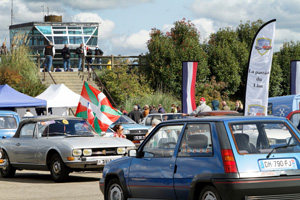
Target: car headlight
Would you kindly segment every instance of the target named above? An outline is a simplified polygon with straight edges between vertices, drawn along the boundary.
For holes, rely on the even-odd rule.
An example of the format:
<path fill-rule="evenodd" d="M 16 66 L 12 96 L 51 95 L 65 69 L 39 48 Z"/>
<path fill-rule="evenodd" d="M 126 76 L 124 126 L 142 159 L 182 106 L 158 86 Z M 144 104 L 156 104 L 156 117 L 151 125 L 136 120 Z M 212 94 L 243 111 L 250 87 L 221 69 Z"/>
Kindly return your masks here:
<path fill-rule="evenodd" d="M 129 150 L 133 150 L 137 148 L 135 147 L 131 146 L 133 147 L 126 147 L 126 152 L 127 154 Z"/>
<path fill-rule="evenodd" d="M 127 135 L 125 134 L 130 134 L 130 130 L 126 129 L 123 130 L 123 134 Z"/>
<path fill-rule="evenodd" d="M 82 150 L 80 149 L 74 149 L 72 152 L 73 156 L 81 156 L 82 154 Z"/>
<path fill-rule="evenodd" d="M 126 152 L 126 151 L 125 147 L 121 147 L 117 148 L 117 153 L 120 154 L 125 154 Z"/>
<path fill-rule="evenodd" d="M 83 155 L 86 156 L 91 156 L 92 154 L 92 149 L 84 149 L 83 151 Z"/>

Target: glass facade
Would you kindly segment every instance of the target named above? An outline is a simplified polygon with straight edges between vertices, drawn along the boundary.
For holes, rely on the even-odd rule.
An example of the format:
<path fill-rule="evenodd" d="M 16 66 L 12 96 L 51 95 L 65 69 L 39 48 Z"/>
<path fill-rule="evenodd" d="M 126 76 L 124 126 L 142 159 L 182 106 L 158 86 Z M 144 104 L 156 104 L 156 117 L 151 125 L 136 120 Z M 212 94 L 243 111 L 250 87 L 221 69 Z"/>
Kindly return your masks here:
<path fill-rule="evenodd" d="M 15 25 L 10 26 L 10 40 L 11 44 L 15 43 L 13 40 L 14 36 L 19 35 L 23 36 L 24 38 L 28 37 L 28 44 L 33 50 L 33 54 L 39 54 L 43 57 L 43 53 L 44 47 L 51 41 L 54 45 L 56 50 L 55 59 L 53 61 L 53 65 L 61 67 L 58 61 L 56 61 L 57 57 L 62 59 L 61 55 L 61 51 L 65 44 L 68 44 L 71 51 L 71 58 L 75 58 L 79 57 L 75 53 L 75 49 L 82 43 L 92 49 L 94 49 L 97 45 L 98 37 L 98 33 L 99 23 L 64 23 L 32 22 L 28 23 Z M 72 61 L 72 67 L 77 67 L 75 63 L 77 61 Z"/>

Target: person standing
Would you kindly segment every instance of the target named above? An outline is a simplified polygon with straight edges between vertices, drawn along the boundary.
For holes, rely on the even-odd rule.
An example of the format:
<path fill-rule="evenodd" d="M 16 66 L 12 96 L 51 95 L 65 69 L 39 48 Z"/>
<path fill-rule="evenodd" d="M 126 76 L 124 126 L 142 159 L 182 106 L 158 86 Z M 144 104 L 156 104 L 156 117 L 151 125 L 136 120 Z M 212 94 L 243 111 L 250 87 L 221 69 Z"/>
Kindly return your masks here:
<path fill-rule="evenodd" d="M 129 117 L 137 123 L 139 123 L 143 118 L 142 112 L 138 110 L 138 106 L 136 104 L 135 106 L 134 104 L 133 109 L 128 115 L 128 117 Z"/>
<path fill-rule="evenodd" d="M 62 53 L 63 61 L 64 71 L 69 71 L 70 67 L 70 51 L 67 44 L 66 43 L 63 49 L 62 48 Z"/>
<path fill-rule="evenodd" d="M 235 111 L 240 112 L 238 113 L 243 113 L 244 112 L 243 105 L 240 100 L 237 100 L 235 104 L 236 108 L 235 106 Z"/>
<path fill-rule="evenodd" d="M 211 107 L 207 105 L 206 104 L 206 100 L 203 96 L 201 99 L 200 97 L 199 103 L 200 101 L 200 106 L 199 106 L 192 112 L 188 114 L 184 114 L 183 112 L 182 116 L 194 116 L 201 112 L 203 112 L 212 111 Z"/>
<path fill-rule="evenodd" d="M 48 68 L 48 69 L 49 74 L 51 72 L 52 62 L 53 58 L 55 54 L 55 48 L 52 43 L 53 42 L 49 42 L 49 45 L 45 46 L 44 50 L 43 54 L 44 53 L 46 60 L 47 61 L 45 61 Z"/>
<path fill-rule="evenodd" d="M 79 44 L 81 45 L 76 49 L 76 54 L 77 54 L 79 59 L 78 62 L 78 71 L 81 71 L 82 59 L 82 58 L 85 54 L 85 51 L 83 43 Z M 82 70 L 83 72 L 83 69 Z"/>
<path fill-rule="evenodd" d="M 150 106 L 146 105 L 144 107 L 143 115 L 144 119 L 149 113 L 150 112 L 149 107 Z"/>
<path fill-rule="evenodd" d="M 98 46 L 96 46 L 95 51 L 95 56 L 102 56 L 103 55 L 103 51 L 101 49 L 100 50 Z M 99 57 L 95 57 L 96 64 L 101 64 L 101 58 Z M 97 69 L 102 70 L 102 66 L 101 65 L 97 67 L 99 68 Z"/>
<path fill-rule="evenodd" d="M 92 57 L 86 57 L 86 60 L 88 64 L 87 69 L 88 67 L 88 72 L 89 70 L 90 65 L 91 67 L 92 61 Z M 86 54 L 87 56 L 91 56 L 92 55 L 92 51 L 87 45 L 86 48 Z"/>
<path fill-rule="evenodd" d="M 163 108 L 161 104 L 158 104 L 158 113 L 166 113 L 165 109 Z"/>
<path fill-rule="evenodd" d="M 8 54 L 8 50 L 6 46 L 6 44 L 4 41 L 2 45 L 0 48 L 0 55 L 7 55 Z"/>
<path fill-rule="evenodd" d="M 126 139 L 126 137 L 123 133 L 124 127 L 123 129 L 122 125 L 116 125 L 113 127 L 114 133 L 114 137 L 122 138 Z"/>
<path fill-rule="evenodd" d="M 212 110 L 214 111 L 218 111 L 219 109 L 219 101 L 217 100 L 213 100 L 212 103 Z"/>
<path fill-rule="evenodd" d="M 177 113 L 177 109 L 175 104 L 172 104 L 171 107 L 171 113 Z"/>
<path fill-rule="evenodd" d="M 230 111 L 230 107 L 228 106 L 227 105 L 226 101 L 222 101 L 222 110 L 229 111 Z"/>

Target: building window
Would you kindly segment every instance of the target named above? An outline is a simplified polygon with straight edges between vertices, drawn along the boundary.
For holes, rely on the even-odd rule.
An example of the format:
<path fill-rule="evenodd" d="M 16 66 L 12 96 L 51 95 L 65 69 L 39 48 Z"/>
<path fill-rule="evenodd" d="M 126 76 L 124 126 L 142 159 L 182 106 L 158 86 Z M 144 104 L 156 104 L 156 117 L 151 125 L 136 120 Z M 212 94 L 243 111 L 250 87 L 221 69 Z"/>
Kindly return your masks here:
<path fill-rule="evenodd" d="M 96 46 L 97 44 L 97 37 L 91 37 L 91 38 L 87 43 L 87 45 L 92 45 Z"/>
<path fill-rule="evenodd" d="M 66 34 L 66 31 L 53 31 L 54 34 Z"/>
<path fill-rule="evenodd" d="M 81 27 L 68 27 L 69 31 L 71 29 L 81 29 Z"/>
<path fill-rule="evenodd" d="M 66 27 L 52 27 L 52 29 L 61 29 L 59 30 L 63 29 L 66 29 Z"/>
<path fill-rule="evenodd" d="M 68 40 L 67 36 L 54 36 L 54 42 L 56 45 L 59 44 L 68 44 Z"/>
<path fill-rule="evenodd" d="M 83 34 L 86 35 L 92 35 L 92 34 L 95 29 L 95 27 L 83 27 Z"/>
<path fill-rule="evenodd" d="M 71 36 L 69 37 L 70 41 L 70 44 L 79 44 L 83 43 L 82 38 L 81 36 Z"/>
<path fill-rule="evenodd" d="M 53 39 L 52 36 L 46 36 L 49 41 L 53 43 Z"/>
<path fill-rule="evenodd" d="M 52 34 L 51 27 L 49 26 L 36 26 L 37 29 L 41 31 L 44 35 L 47 35 Z"/>
<path fill-rule="evenodd" d="M 82 35 L 82 31 L 81 30 L 79 31 L 69 31 L 67 32 L 71 35 Z"/>

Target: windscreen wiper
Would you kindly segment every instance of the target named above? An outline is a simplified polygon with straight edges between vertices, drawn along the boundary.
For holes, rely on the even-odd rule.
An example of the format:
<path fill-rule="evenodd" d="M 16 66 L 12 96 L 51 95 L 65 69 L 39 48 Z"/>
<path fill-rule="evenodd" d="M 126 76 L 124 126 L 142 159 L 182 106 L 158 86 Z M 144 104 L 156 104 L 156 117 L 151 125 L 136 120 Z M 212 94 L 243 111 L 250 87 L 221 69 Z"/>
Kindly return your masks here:
<path fill-rule="evenodd" d="M 287 145 L 279 146 L 275 147 L 270 151 L 272 152 L 269 152 L 266 158 L 268 159 L 270 157 L 274 150 L 282 148 L 286 148 L 290 147 L 297 146 L 297 144 L 289 144 Z"/>

